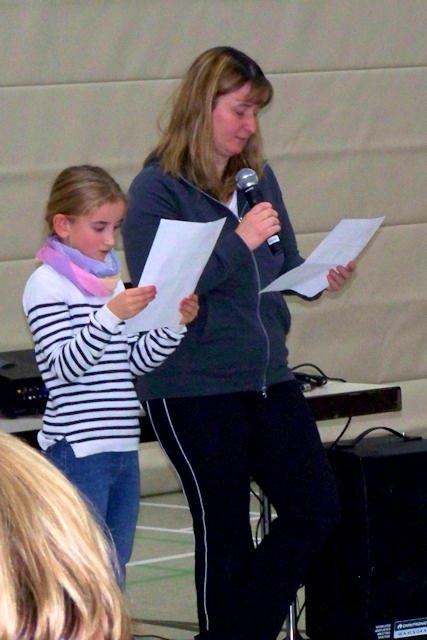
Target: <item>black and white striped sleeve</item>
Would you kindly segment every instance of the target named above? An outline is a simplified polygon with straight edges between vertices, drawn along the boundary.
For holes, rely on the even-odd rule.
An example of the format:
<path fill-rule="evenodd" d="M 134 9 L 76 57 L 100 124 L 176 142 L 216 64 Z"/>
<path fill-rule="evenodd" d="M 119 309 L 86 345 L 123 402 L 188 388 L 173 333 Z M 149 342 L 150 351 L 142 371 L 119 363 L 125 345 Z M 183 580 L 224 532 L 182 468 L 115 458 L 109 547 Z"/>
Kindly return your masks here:
<path fill-rule="evenodd" d="M 76 331 L 72 326 L 70 315 L 70 309 L 65 302 L 54 301 L 30 307 L 27 311 L 29 325 L 39 359 L 56 377 L 67 382 L 73 382 L 99 362 L 116 331 L 117 320 L 105 311 L 105 306 L 93 313 L 83 322 L 83 326 Z M 74 315 L 77 310 L 73 309 Z"/>
<path fill-rule="evenodd" d="M 133 375 L 139 375 L 147 373 L 160 366 L 166 359 L 171 354 L 175 351 L 184 337 L 186 330 L 186 326 L 180 326 L 178 329 L 162 328 L 150 331 L 144 334 L 132 345 L 130 361 L 131 371 Z"/>

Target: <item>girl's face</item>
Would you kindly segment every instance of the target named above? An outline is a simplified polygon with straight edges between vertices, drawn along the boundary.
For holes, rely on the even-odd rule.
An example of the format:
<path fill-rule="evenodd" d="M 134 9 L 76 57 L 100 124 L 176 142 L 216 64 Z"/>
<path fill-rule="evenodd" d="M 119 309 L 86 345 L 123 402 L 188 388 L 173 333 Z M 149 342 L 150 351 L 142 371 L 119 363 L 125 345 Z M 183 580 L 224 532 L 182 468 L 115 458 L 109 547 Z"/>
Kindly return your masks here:
<path fill-rule="evenodd" d="M 100 206 L 93 209 L 87 214 L 78 216 L 74 218 L 68 217 L 63 214 L 55 214 L 53 222 L 54 231 L 63 242 L 73 248 L 79 250 L 82 254 L 99 261 L 104 261 L 108 253 L 115 245 L 117 233 L 120 228 L 125 214 L 126 206 L 122 199 L 114 202 L 107 202 Z"/>
<path fill-rule="evenodd" d="M 259 106 L 249 99 L 251 92 L 251 86 L 249 82 L 241 87 L 227 94 L 218 97 L 212 112 L 213 139 L 215 152 L 215 163 L 221 175 L 229 159 L 233 156 L 241 153 L 252 135 L 256 132 L 258 125 L 257 119 Z"/>

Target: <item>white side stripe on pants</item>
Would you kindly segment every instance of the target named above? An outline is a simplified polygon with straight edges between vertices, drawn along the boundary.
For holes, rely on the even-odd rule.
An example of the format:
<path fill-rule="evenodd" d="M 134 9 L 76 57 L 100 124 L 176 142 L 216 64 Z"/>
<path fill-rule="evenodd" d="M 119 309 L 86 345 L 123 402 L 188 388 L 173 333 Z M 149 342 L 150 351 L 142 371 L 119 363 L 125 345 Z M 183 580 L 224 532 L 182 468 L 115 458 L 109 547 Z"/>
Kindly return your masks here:
<path fill-rule="evenodd" d="M 194 471 L 182 447 L 175 430 L 167 406 L 166 399 L 163 399 L 163 404 L 170 428 L 173 435 L 184 458 L 193 478 L 199 499 L 202 516 L 204 547 L 205 550 L 204 555 L 204 565 L 203 598 L 203 607 L 206 619 L 206 629 L 209 630 L 209 618 L 207 608 L 207 566 L 208 564 L 207 535 L 205 513 L 202 496 L 200 490 Z M 147 408 L 151 423 L 155 432 L 160 445 L 163 449 L 160 439 L 158 435 L 150 409 L 149 403 L 147 400 Z M 179 477 L 179 472 L 175 469 L 178 475 Z M 182 480 L 181 485 L 183 486 Z"/>

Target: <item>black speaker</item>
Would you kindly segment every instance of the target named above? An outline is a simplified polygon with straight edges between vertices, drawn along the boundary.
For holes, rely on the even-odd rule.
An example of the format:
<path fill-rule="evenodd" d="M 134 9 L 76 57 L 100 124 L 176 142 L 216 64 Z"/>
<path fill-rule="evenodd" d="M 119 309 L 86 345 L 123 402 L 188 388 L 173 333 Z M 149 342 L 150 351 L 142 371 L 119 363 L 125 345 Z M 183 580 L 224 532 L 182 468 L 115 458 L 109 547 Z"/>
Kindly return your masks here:
<path fill-rule="evenodd" d="M 341 522 L 313 567 L 306 584 L 306 629 L 311 640 L 385 640 L 401 638 L 427 638 L 427 441 L 420 439 L 407 440 L 388 436 L 363 439 L 353 447 L 328 449 L 328 455 L 335 473 L 342 504 L 342 517 Z"/>

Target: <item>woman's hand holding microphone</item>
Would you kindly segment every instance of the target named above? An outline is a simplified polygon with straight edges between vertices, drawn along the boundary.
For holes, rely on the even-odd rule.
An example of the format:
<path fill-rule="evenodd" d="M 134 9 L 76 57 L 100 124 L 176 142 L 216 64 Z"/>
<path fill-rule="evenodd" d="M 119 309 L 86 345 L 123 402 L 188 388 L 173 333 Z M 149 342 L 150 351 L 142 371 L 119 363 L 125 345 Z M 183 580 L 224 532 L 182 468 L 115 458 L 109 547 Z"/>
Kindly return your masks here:
<path fill-rule="evenodd" d="M 246 244 L 250 250 L 254 250 L 270 237 L 279 233 L 281 229 L 278 214 L 272 207 L 270 203 L 266 202 L 260 202 L 247 212 L 240 222 L 236 232 Z"/>

